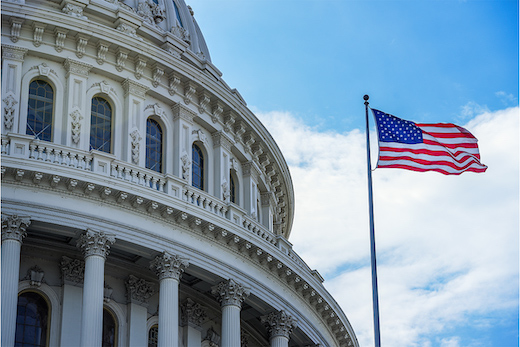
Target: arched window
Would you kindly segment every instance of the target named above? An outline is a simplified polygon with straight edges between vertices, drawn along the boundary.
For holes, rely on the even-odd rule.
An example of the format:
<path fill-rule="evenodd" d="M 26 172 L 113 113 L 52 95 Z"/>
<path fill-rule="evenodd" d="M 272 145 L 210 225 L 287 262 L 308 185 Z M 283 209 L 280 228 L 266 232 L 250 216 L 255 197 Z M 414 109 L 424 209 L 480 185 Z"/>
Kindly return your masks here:
<path fill-rule="evenodd" d="M 192 185 L 200 190 L 204 190 L 204 156 L 202 151 L 198 145 L 193 144 L 192 149 Z"/>
<path fill-rule="evenodd" d="M 117 336 L 117 325 L 116 320 L 113 314 L 107 309 L 103 307 L 103 324 L 102 343 L 102 347 L 113 347 L 117 346 L 116 338 Z"/>
<path fill-rule="evenodd" d="M 159 172 L 162 172 L 162 131 L 161 127 L 158 122 L 154 120 L 149 118 L 147 121 L 146 138 L 146 168 Z"/>
<path fill-rule="evenodd" d="M 92 99 L 91 110 L 91 118 L 90 141 L 90 149 L 102 151 L 107 153 L 111 153 L 111 140 L 112 118 L 112 109 L 107 100 L 99 97 L 95 97 Z"/>
<path fill-rule="evenodd" d="M 48 346 L 48 334 L 50 311 L 49 306 L 43 296 L 34 292 L 23 292 L 18 296 L 17 317 L 16 321 L 15 346 L 39 347 Z"/>
<path fill-rule="evenodd" d="M 158 325 L 153 325 L 150 329 L 148 333 L 148 347 L 157 347 L 158 345 Z"/>
<path fill-rule="evenodd" d="M 236 185 L 235 180 L 232 173 L 230 173 L 230 201 L 233 203 L 237 203 L 236 189 Z"/>
<path fill-rule="evenodd" d="M 29 86 L 29 93 L 28 106 L 27 121 L 26 134 L 31 135 L 41 140 L 52 141 L 53 102 L 54 104 L 54 91 L 50 84 L 42 80 L 33 80 Z"/>

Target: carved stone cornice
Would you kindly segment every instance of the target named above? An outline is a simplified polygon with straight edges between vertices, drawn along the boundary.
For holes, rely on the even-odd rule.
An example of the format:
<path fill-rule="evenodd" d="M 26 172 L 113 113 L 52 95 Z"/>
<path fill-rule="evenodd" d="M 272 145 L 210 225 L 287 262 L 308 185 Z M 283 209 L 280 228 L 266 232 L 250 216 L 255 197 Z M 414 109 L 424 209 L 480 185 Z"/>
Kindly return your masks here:
<path fill-rule="evenodd" d="M 64 256 L 63 255 L 60 264 L 62 280 L 63 280 L 64 284 L 69 284 L 74 285 L 83 283 L 84 277 L 85 261 L 78 259 L 74 259 Z"/>
<path fill-rule="evenodd" d="M 2 58 L 5 59 L 18 61 L 23 63 L 25 55 L 26 54 L 28 50 L 25 48 L 9 45 L 3 44 L 1 45 L 2 49 Z"/>
<path fill-rule="evenodd" d="M 155 294 L 155 284 L 151 282 L 148 282 L 130 274 L 125 283 L 127 291 L 127 298 L 129 302 L 136 302 L 142 304 L 146 304 L 149 298 Z"/>
<path fill-rule="evenodd" d="M 173 119 L 176 120 L 180 118 L 191 124 L 193 124 L 193 119 L 196 115 L 197 114 L 187 107 L 179 103 L 175 103 L 171 108 L 171 109 L 173 113 Z"/>
<path fill-rule="evenodd" d="M 261 316 L 261 320 L 267 328 L 270 338 L 278 336 L 283 336 L 289 339 L 292 332 L 297 326 L 297 321 L 294 319 L 284 311 L 273 312 L 265 316 Z"/>
<path fill-rule="evenodd" d="M 6 240 L 12 240 L 17 241 L 21 243 L 26 235 L 26 230 L 31 222 L 30 217 L 25 216 L 11 215 L 1 214 L 2 222 L 2 232 L 1 239 L 3 243 Z"/>
<path fill-rule="evenodd" d="M 83 233 L 81 234 L 76 246 L 81 249 L 83 253 L 85 258 L 92 256 L 100 256 L 106 259 L 106 257 L 110 251 L 110 247 L 115 241 L 115 236 L 107 234 L 101 231 L 96 231 L 88 229 Z"/>
<path fill-rule="evenodd" d="M 222 306 L 232 305 L 236 306 L 241 307 L 243 301 L 248 297 L 250 293 L 250 289 L 241 284 L 236 282 L 232 279 L 228 279 L 230 280 L 223 281 L 212 287 L 212 294 L 215 296 Z"/>
<path fill-rule="evenodd" d="M 125 97 L 129 94 L 139 97 L 144 99 L 146 95 L 145 95 L 149 88 L 144 85 L 134 81 L 127 78 L 123 81 L 121 83 L 122 86 L 124 91 L 124 95 Z"/>
<path fill-rule="evenodd" d="M 150 263 L 150 267 L 156 274 L 160 280 L 167 278 L 171 278 L 179 280 L 186 267 L 190 266 L 189 265 L 188 259 L 180 257 L 181 256 L 171 254 L 167 252 L 163 252 L 162 254 L 158 256 Z"/>
<path fill-rule="evenodd" d="M 261 173 L 254 161 L 250 161 L 242 164 L 242 169 L 243 175 L 248 176 L 246 175 L 251 175 L 256 179 L 258 179 L 259 178 Z"/>
<path fill-rule="evenodd" d="M 93 66 L 89 64 L 82 62 L 76 61 L 69 58 L 67 58 L 64 62 L 63 64 L 66 71 L 66 78 L 67 76 L 68 78 L 71 73 L 73 74 L 80 75 L 84 77 L 88 77 L 89 73 Z"/>
<path fill-rule="evenodd" d="M 198 303 L 196 303 L 192 300 L 189 297 L 185 302 L 181 304 L 181 326 L 190 325 L 190 326 L 201 327 L 205 320 L 207 316 L 205 308 Z"/>

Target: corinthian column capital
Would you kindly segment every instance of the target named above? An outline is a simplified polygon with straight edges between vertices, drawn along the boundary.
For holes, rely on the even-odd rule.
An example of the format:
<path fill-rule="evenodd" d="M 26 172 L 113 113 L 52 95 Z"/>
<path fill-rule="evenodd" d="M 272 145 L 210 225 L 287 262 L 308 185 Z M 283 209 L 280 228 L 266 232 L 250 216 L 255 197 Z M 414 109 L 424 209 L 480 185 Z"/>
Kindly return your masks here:
<path fill-rule="evenodd" d="M 110 250 L 110 246 L 115 242 L 115 236 L 107 234 L 101 231 L 95 231 L 88 228 L 80 237 L 76 245 L 83 253 L 85 258 L 93 255 L 102 256 L 105 260 L 108 255 Z"/>
<path fill-rule="evenodd" d="M 189 265 L 188 259 L 180 257 L 181 256 L 171 254 L 167 252 L 163 252 L 162 254 L 158 256 L 150 263 L 150 267 L 156 274 L 160 280 L 167 278 L 171 278 L 179 280 L 186 267 L 190 266 Z"/>
<path fill-rule="evenodd" d="M 289 339 L 293 329 L 297 327 L 297 321 L 294 319 L 284 311 L 273 312 L 265 316 L 261 316 L 261 320 L 267 328 L 270 338 L 278 336 L 282 336 Z"/>
<path fill-rule="evenodd" d="M 242 302 L 249 296 L 250 290 L 241 284 L 236 282 L 232 279 L 229 279 L 218 284 L 212 287 L 212 294 L 216 296 L 218 301 L 221 303 L 221 306 L 233 305 L 236 306 L 241 307 Z"/>
<path fill-rule="evenodd" d="M 26 228 L 30 225 L 31 221 L 29 217 L 25 216 L 9 215 L 1 214 L 2 222 L 2 235 L 1 239 L 3 243 L 4 240 L 13 240 L 18 241 L 21 243 L 26 235 Z"/>

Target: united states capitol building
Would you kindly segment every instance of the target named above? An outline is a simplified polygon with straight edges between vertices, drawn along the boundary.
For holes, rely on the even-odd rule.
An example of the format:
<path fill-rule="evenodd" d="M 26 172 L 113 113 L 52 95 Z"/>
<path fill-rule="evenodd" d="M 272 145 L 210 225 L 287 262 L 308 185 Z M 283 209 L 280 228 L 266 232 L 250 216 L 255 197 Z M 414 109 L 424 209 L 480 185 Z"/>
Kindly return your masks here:
<path fill-rule="evenodd" d="M 1 346 L 148 346 L 217 347 L 358 346 L 357 338 L 344 312 L 322 284 L 323 278 L 294 252 L 290 241 L 295 202 L 291 177 L 283 155 L 272 137 L 247 106 L 240 93 L 226 84 L 220 71 L 211 63 L 210 54 L 191 8 L 182 0 L 2 0 L 2 80 L 1 195 L 2 230 L 1 263 Z"/>

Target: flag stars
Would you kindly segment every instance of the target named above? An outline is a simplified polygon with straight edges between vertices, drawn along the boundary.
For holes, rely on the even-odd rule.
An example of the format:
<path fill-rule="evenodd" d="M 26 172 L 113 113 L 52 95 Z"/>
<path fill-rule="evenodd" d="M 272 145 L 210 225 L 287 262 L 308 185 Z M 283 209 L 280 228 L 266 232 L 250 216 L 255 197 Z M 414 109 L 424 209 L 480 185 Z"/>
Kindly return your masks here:
<path fill-rule="evenodd" d="M 400 119 L 394 116 L 375 110 L 374 113 L 378 127 L 379 133 L 380 141 L 385 142 L 412 143 L 422 143 L 422 131 L 412 122 Z"/>

